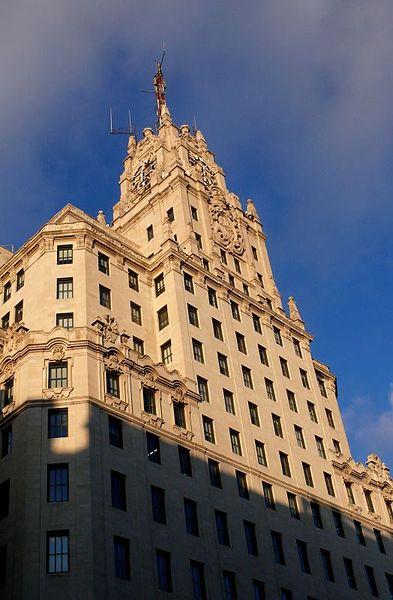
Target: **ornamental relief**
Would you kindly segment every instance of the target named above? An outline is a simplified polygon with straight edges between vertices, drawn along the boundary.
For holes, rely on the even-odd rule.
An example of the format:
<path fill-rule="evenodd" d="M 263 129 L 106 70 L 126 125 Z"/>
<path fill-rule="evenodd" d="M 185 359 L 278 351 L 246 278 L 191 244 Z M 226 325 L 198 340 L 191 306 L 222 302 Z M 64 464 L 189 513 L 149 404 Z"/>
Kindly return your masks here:
<path fill-rule="evenodd" d="M 152 425 L 156 427 L 161 428 L 164 422 L 164 420 L 160 417 L 156 415 L 142 411 L 142 418 L 145 424 Z"/>
<path fill-rule="evenodd" d="M 173 425 L 173 429 L 174 433 L 178 435 L 185 440 L 191 442 L 194 437 L 194 433 L 188 430 L 182 428 L 176 425 Z"/>
<path fill-rule="evenodd" d="M 106 314 L 102 316 L 97 316 L 95 320 L 92 324 L 96 329 L 104 338 L 104 342 L 111 343 L 115 343 L 119 335 L 119 328 L 117 320 L 113 316 Z"/>
<path fill-rule="evenodd" d="M 106 354 L 103 359 L 105 368 L 111 371 L 122 374 L 126 371 L 125 357 L 120 353 L 109 352 L 111 353 Z"/>
<path fill-rule="evenodd" d="M 3 365 L 1 368 L 0 377 L 0 384 L 4 383 L 6 381 L 14 376 L 15 372 L 15 364 L 13 361 L 7 360 Z"/>
<path fill-rule="evenodd" d="M 116 397 L 111 395 L 105 394 L 104 399 L 106 404 L 116 409 L 120 410 L 124 412 L 128 410 L 128 404 L 124 401 Z"/>
<path fill-rule="evenodd" d="M 227 250 L 232 253 L 241 256 L 244 252 L 244 240 L 241 231 L 237 215 L 236 210 L 231 203 L 227 201 L 222 193 L 217 187 L 213 187 L 210 192 L 209 207 L 213 223 L 213 238 Z"/>
<path fill-rule="evenodd" d="M 13 323 L 7 330 L 4 341 L 3 354 L 9 353 L 16 352 L 20 346 L 22 342 L 24 336 L 27 332 L 29 330 L 20 323 Z"/>
<path fill-rule="evenodd" d="M 70 387 L 71 388 L 57 388 L 43 389 L 42 393 L 44 398 L 49 399 L 68 399 L 70 396 L 74 388 Z"/>

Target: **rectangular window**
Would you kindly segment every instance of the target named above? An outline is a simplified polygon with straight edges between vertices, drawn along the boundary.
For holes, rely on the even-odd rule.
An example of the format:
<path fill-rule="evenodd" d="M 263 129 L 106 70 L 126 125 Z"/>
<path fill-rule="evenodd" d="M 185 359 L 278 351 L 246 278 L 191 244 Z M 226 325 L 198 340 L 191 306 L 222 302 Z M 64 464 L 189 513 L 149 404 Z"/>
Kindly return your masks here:
<path fill-rule="evenodd" d="M 241 268 L 239 260 L 235 257 L 234 259 L 234 263 L 235 269 L 237 273 L 241 274 Z"/>
<path fill-rule="evenodd" d="M 13 402 L 14 396 L 14 378 L 12 377 L 5 381 L 3 388 L 3 405 L 4 407 L 9 405 Z"/>
<path fill-rule="evenodd" d="M 341 452 L 341 446 L 339 441 L 334 439 L 332 439 L 334 450 L 337 454 L 340 454 Z"/>
<path fill-rule="evenodd" d="M 306 371 L 302 369 L 299 369 L 300 374 L 303 387 L 307 389 L 311 389 L 310 388 L 308 380 L 308 375 Z"/>
<path fill-rule="evenodd" d="M 232 429 L 229 429 L 231 444 L 232 452 L 240 456 L 242 455 L 241 445 L 240 440 L 240 433 Z"/>
<path fill-rule="evenodd" d="M 296 437 L 297 445 L 302 448 L 305 449 L 306 447 L 304 439 L 303 432 L 302 428 L 296 425 L 294 425 L 295 437 Z"/>
<path fill-rule="evenodd" d="M 61 327 L 68 330 L 73 328 L 74 324 L 74 320 L 73 313 L 60 313 L 56 315 L 56 325 L 57 327 Z"/>
<path fill-rule="evenodd" d="M 344 557 L 343 556 L 343 560 L 345 572 L 349 587 L 352 589 L 357 590 L 357 586 L 353 565 L 353 563 L 351 559 Z"/>
<path fill-rule="evenodd" d="M 71 245 L 62 245 L 57 247 L 57 265 L 72 264 L 73 262 L 73 246 Z"/>
<path fill-rule="evenodd" d="M 393 599 L 393 575 L 385 572 L 385 576 L 390 596 L 390 599 Z"/>
<path fill-rule="evenodd" d="M 57 296 L 56 294 L 57 299 L 73 299 L 73 278 L 69 278 L 61 278 L 57 279 Z"/>
<path fill-rule="evenodd" d="M 325 382 L 322 376 L 318 375 L 318 372 L 317 375 L 317 379 L 318 385 L 320 392 L 323 397 L 327 398 L 327 394 L 326 389 Z"/>
<path fill-rule="evenodd" d="M 288 505 L 291 516 L 292 517 L 296 519 L 300 519 L 300 515 L 297 502 L 297 498 L 295 494 L 288 492 L 287 491 Z"/>
<path fill-rule="evenodd" d="M 10 489 L 10 480 L 9 478 L 5 480 L 0 484 L 0 520 L 8 516 L 9 512 Z"/>
<path fill-rule="evenodd" d="M 149 241 L 153 239 L 154 237 L 154 232 L 153 225 L 149 225 L 146 230 L 147 234 L 147 240 Z"/>
<path fill-rule="evenodd" d="M 197 244 L 198 248 L 201 250 L 203 249 L 202 240 L 201 234 L 195 233 L 195 237 Z"/>
<path fill-rule="evenodd" d="M 243 520 L 245 536 L 248 554 L 255 556 L 259 556 L 255 524 L 247 520 Z"/>
<path fill-rule="evenodd" d="M 3 458 L 11 453 L 12 449 L 12 424 L 10 424 L 2 429 L 1 432 L 1 457 Z"/>
<path fill-rule="evenodd" d="M 69 571 L 69 531 L 54 531 L 52 532 L 47 532 L 47 574 L 64 573 Z"/>
<path fill-rule="evenodd" d="M 184 497 L 184 510 L 186 526 L 186 530 L 190 535 L 199 536 L 199 528 L 197 510 L 197 503 L 193 500 Z"/>
<path fill-rule="evenodd" d="M 253 383 L 251 370 L 247 367 L 243 365 L 242 366 L 243 381 L 245 386 L 246 387 L 250 389 L 253 389 Z"/>
<path fill-rule="evenodd" d="M 10 322 L 10 314 L 9 312 L 3 316 L 1 322 L 1 326 L 3 330 L 7 330 L 9 328 Z"/>
<path fill-rule="evenodd" d="M 315 436 L 315 438 L 317 450 L 318 453 L 321 458 L 326 459 L 326 454 L 324 446 L 324 443 L 322 438 L 318 436 Z"/>
<path fill-rule="evenodd" d="M 236 479 L 237 483 L 238 491 L 240 497 L 248 500 L 249 498 L 249 494 L 247 482 L 247 478 L 246 474 L 240 471 L 236 470 Z"/>
<path fill-rule="evenodd" d="M 309 402 L 307 402 L 308 409 L 311 422 L 318 423 L 317 415 L 316 413 L 315 406 L 313 403 Z"/>
<path fill-rule="evenodd" d="M 230 285 L 234 287 L 235 287 L 235 280 L 233 275 L 229 274 L 228 275 L 228 280 Z"/>
<path fill-rule="evenodd" d="M 379 592 L 377 586 L 373 567 L 369 566 L 370 565 L 365 565 L 365 570 L 371 594 L 375 597 L 379 597 Z"/>
<path fill-rule="evenodd" d="M 48 410 L 48 439 L 58 438 L 63 437 L 68 437 L 68 408 L 61 408 L 59 409 L 52 409 Z"/>
<path fill-rule="evenodd" d="M 334 582 L 335 580 L 332 563 L 330 551 L 329 551 L 325 549 L 321 549 L 320 551 L 321 553 L 321 557 L 324 570 L 326 579 L 330 582 Z"/>
<path fill-rule="evenodd" d="M 275 503 L 273 493 L 273 489 L 271 484 L 262 481 L 262 485 L 265 503 L 266 507 L 270 509 L 275 510 Z"/>
<path fill-rule="evenodd" d="M 197 375 L 197 379 L 198 391 L 201 397 L 202 401 L 208 402 L 210 401 L 209 394 L 208 381 L 205 379 Z"/>
<path fill-rule="evenodd" d="M 333 510 L 332 509 L 332 514 L 335 527 L 337 535 L 340 537 L 345 538 L 345 534 L 343 524 L 341 513 L 337 511 Z"/>
<path fill-rule="evenodd" d="M 139 355 L 137 356 L 143 357 L 144 355 L 144 341 L 137 337 L 133 336 L 133 347 L 134 351 Z"/>
<path fill-rule="evenodd" d="M 293 595 L 291 590 L 285 588 L 281 588 L 281 593 L 280 600 L 291 600 L 293 599 Z M 309 599 L 306 600 L 316 600 L 311 598 Z"/>
<path fill-rule="evenodd" d="M 358 541 L 361 545 L 366 546 L 365 538 L 364 537 L 362 525 L 359 521 L 355 520 L 353 522 L 354 524 L 356 536 Z"/>
<path fill-rule="evenodd" d="M 267 461 L 266 456 L 265 447 L 263 443 L 257 440 L 255 440 L 255 444 L 257 460 L 259 464 L 265 467 L 267 467 Z"/>
<path fill-rule="evenodd" d="M 47 466 L 47 502 L 53 503 L 56 502 L 65 502 L 69 500 L 69 477 L 68 464 L 55 464 Z"/>
<path fill-rule="evenodd" d="M 147 455 L 149 461 L 159 464 L 161 464 L 160 441 L 158 436 L 149 432 L 146 432 Z"/>
<path fill-rule="evenodd" d="M 286 477 L 291 477 L 291 473 L 289 461 L 289 458 L 287 454 L 280 451 L 279 454 L 280 461 L 283 475 L 288 476 Z"/>
<path fill-rule="evenodd" d="M 372 498 L 372 492 L 369 490 L 362 490 L 364 491 L 364 495 L 366 502 L 367 508 L 370 513 L 375 513 L 375 511 Z"/>
<path fill-rule="evenodd" d="M 264 287 L 264 282 L 262 274 L 257 272 L 257 277 L 260 284 L 263 289 Z"/>
<path fill-rule="evenodd" d="M 156 561 L 158 584 L 158 588 L 163 591 L 168 592 L 172 592 L 173 590 L 172 582 L 171 565 L 171 560 L 170 553 L 165 551 L 156 549 Z"/>
<path fill-rule="evenodd" d="M 380 530 L 374 528 L 374 533 L 375 537 L 378 547 L 379 551 L 383 554 L 386 554 L 386 552 L 383 540 L 382 535 Z"/>
<path fill-rule="evenodd" d="M 207 600 L 207 593 L 205 581 L 204 570 L 204 566 L 202 563 L 192 560 L 190 562 L 191 574 L 193 593 L 193 600 Z"/>
<path fill-rule="evenodd" d="M 258 344 L 258 348 L 260 360 L 260 362 L 266 366 L 269 366 L 269 364 L 267 352 L 266 348 L 263 346 Z"/>
<path fill-rule="evenodd" d="M 175 220 L 174 211 L 173 207 L 170 207 L 167 211 L 167 217 L 169 222 L 173 222 Z"/>
<path fill-rule="evenodd" d="M 155 294 L 157 298 L 161 294 L 165 291 L 165 285 L 164 274 L 162 273 L 154 279 L 155 290 Z"/>
<path fill-rule="evenodd" d="M 300 566 L 303 573 L 310 574 L 311 574 L 311 570 L 309 562 L 307 549 L 307 545 L 304 541 L 298 540 L 296 540 L 298 554 Z"/>
<path fill-rule="evenodd" d="M 279 564 L 284 565 L 286 564 L 285 559 L 282 541 L 282 537 L 281 533 L 271 530 L 271 533 L 273 549 L 274 554 L 275 562 Z"/>
<path fill-rule="evenodd" d="M 237 600 L 236 579 L 235 573 L 229 571 L 223 570 L 223 576 L 225 596 L 225 600 Z"/>
<path fill-rule="evenodd" d="M 228 530 L 227 521 L 227 514 L 224 512 L 215 509 L 215 517 L 217 533 L 218 541 L 219 544 L 227 546 L 230 546 L 229 534 Z"/>
<path fill-rule="evenodd" d="M 298 412 L 296 400 L 294 392 L 290 391 L 291 390 L 286 390 L 288 402 L 290 410 L 297 413 Z"/>
<path fill-rule="evenodd" d="M 195 327 L 199 327 L 198 310 L 197 308 L 189 304 L 187 305 L 188 309 L 188 315 L 189 323 Z"/>
<path fill-rule="evenodd" d="M 118 448 L 123 449 L 123 425 L 121 420 L 110 415 L 108 415 L 108 422 L 109 444 Z"/>
<path fill-rule="evenodd" d="M 119 398 L 120 396 L 119 375 L 117 372 L 111 371 L 106 371 L 106 393 L 112 396 Z"/>
<path fill-rule="evenodd" d="M 253 313 L 252 314 L 253 326 L 255 331 L 260 334 L 262 334 L 262 331 L 261 320 L 259 316 Z M 266 364 L 268 363 L 263 363 Z"/>
<path fill-rule="evenodd" d="M 111 491 L 112 507 L 116 508 L 123 511 L 127 511 L 126 494 L 126 476 L 123 474 L 113 470 L 111 470 Z"/>
<path fill-rule="evenodd" d="M 210 482 L 213 487 L 222 488 L 222 485 L 220 471 L 220 467 L 218 462 L 212 459 L 208 459 L 208 466 L 209 472 Z"/>
<path fill-rule="evenodd" d="M 250 402 L 248 402 L 249 411 L 251 423 L 259 428 L 260 424 L 258 411 L 258 407 L 257 405 Z"/>
<path fill-rule="evenodd" d="M 173 360 L 172 349 L 171 341 L 169 340 L 161 346 L 161 352 L 162 362 L 166 365 L 170 364 Z"/>
<path fill-rule="evenodd" d="M 161 330 L 165 328 L 169 323 L 169 318 L 167 306 L 166 305 L 160 309 L 157 313 L 158 323 L 158 329 Z"/>
<path fill-rule="evenodd" d="M 115 577 L 126 580 L 130 580 L 131 576 L 130 569 L 130 556 L 129 547 L 130 543 L 128 539 L 117 536 L 113 536 L 114 554 L 114 571 Z"/>
<path fill-rule="evenodd" d="M 283 438 L 283 432 L 281 422 L 281 417 L 275 414 L 272 414 L 272 419 L 274 432 L 276 436 Z"/>
<path fill-rule="evenodd" d="M 23 301 L 20 301 L 15 307 L 15 323 L 19 323 L 22 322 L 23 318 Z"/>
<path fill-rule="evenodd" d="M 220 373 L 224 375 L 229 377 L 229 373 L 228 360 L 226 356 L 220 353 L 217 353 L 219 368 Z"/>
<path fill-rule="evenodd" d="M 193 294 L 194 294 L 194 287 L 193 280 L 192 276 L 187 273 L 184 273 L 184 286 L 186 290 L 187 291 Z"/>
<path fill-rule="evenodd" d="M 293 338 L 293 344 L 295 353 L 298 357 L 302 358 L 302 354 L 301 347 L 299 340 Z"/>
<path fill-rule="evenodd" d="M 220 249 L 220 254 L 222 263 L 226 265 L 227 265 L 227 261 L 226 252 L 222 249 Z"/>
<path fill-rule="evenodd" d="M 201 342 L 195 339 L 192 339 L 193 353 L 194 359 L 200 363 L 204 363 L 204 360 L 203 347 Z"/>
<path fill-rule="evenodd" d="M 258 580 L 253 579 L 252 584 L 253 582 L 253 600 L 266 600 L 265 589 L 265 584 L 262 582 Z"/>
<path fill-rule="evenodd" d="M 155 390 L 154 388 L 143 386 L 142 390 L 143 398 L 143 408 L 144 412 L 151 414 L 156 415 L 156 409 Z"/>
<path fill-rule="evenodd" d="M 332 478 L 331 474 L 325 472 L 323 473 L 324 475 L 325 483 L 327 491 L 330 496 L 335 497 L 335 495 Z"/>
<path fill-rule="evenodd" d="M 174 419 L 175 425 L 181 428 L 186 429 L 186 424 L 185 407 L 184 403 L 180 402 L 174 402 L 173 405 Z"/>
<path fill-rule="evenodd" d="M 290 378 L 290 375 L 288 366 L 288 362 L 284 358 L 280 357 L 280 362 L 282 374 L 287 378 Z"/>
<path fill-rule="evenodd" d="M 17 291 L 21 289 L 24 285 L 25 281 L 25 273 L 23 269 L 17 273 L 16 280 L 16 289 Z"/>
<path fill-rule="evenodd" d="M 323 523 L 319 504 L 315 502 L 311 501 L 310 502 L 310 506 L 312 514 L 312 516 L 315 527 L 319 529 L 323 529 Z"/>
<path fill-rule="evenodd" d="M 232 315 L 234 319 L 240 322 L 241 320 L 239 308 L 239 305 L 235 302 L 231 300 L 230 302 Z"/>
<path fill-rule="evenodd" d="M 281 346 L 283 346 L 282 338 L 281 333 L 279 328 L 275 327 L 273 327 L 274 338 L 276 343 Z"/>
<path fill-rule="evenodd" d="M 325 409 L 327 420 L 330 427 L 334 429 L 335 427 L 332 411 L 328 409 Z"/>
<path fill-rule="evenodd" d="M 191 205 L 191 212 L 192 218 L 193 220 L 198 221 L 198 213 L 197 208 Z"/>
<path fill-rule="evenodd" d="M 385 500 L 385 504 L 388 516 L 390 523 L 393 523 L 393 502 L 388 500 Z"/>
<path fill-rule="evenodd" d="M 215 439 L 213 421 L 212 419 L 204 415 L 202 417 L 204 434 L 205 440 L 211 442 L 211 443 L 215 443 Z"/>
<path fill-rule="evenodd" d="M 249 286 L 244 283 L 243 284 L 243 291 L 245 295 L 249 296 Z"/>
<path fill-rule="evenodd" d="M 251 247 L 254 260 L 258 260 L 258 258 L 257 249 L 253 246 Z"/>
<path fill-rule="evenodd" d="M 68 366 L 67 362 L 60 362 L 58 363 L 50 363 L 48 369 L 48 388 L 68 388 Z"/>
<path fill-rule="evenodd" d="M 306 484 L 307 485 L 310 487 L 314 487 L 314 486 L 311 469 L 310 465 L 304 462 L 302 462 L 303 472 L 304 470 L 304 476 Z"/>
<path fill-rule="evenodd" d="M 0 548 L 0 589 L 5 587 L 6 586 L 7 578 L 7 545 L 1 545 Z"/>
<path fill-rule="evenodd" d="M 142 325 L 141 307 L 135 303 L 134 302 L 130 302 L 131 320 L 135 323 L 139 325 Z"/>
<path fill-rule="evenodd" d="M 220 340 L 223 341 L 223 335 L 222 326 L 221 322 L 213 318 L 212 319 L 213 332 L 215 337 L 215 338 Z"/>
<path fill-rule="evenodd" d="M 11 283 L 9 282 L 4 285 L 3 298 L 3 302 L 5 303 L 11 296 Z"/>
<path fill-rule="evenodd" d="M 192 470 L 191 453 L 189 449 L 182 446 L 178 444 L 178 451 L 180 470 L 181 473 L 190 477 L 192 477 Z"/>
<path fill-rule="evenodd" d="M 235 332 L 237 342 L 237 346 L 239 351 L 245 354 L 247 354 L 246 344 L 245 340 L 245 336 L 238 332 Z"/>
<path fill-rule="evenodd" d="M 128 279 L 129 287 L 135 291 L 139 292 L 139 280 L 138 273 L 130 269 L 128 271 Z"/>
<path fill-rule="evenodd" d="M 267 396 L 270 399 L 274 401 L 276 401 L 276 397 L 274 387 L 274 385 L 272 381 L 266 378 L 265 379 L 265 384 Z"/>
<path fill-rule="evenodd" d="M 228 390 L 224 389 L 223 388 L 223 392 L 225 408 L 227 412 L 235 415 L 235 409 L 233 393 Z"/>
<path fill-rule="evenodd" d="M 99 252 L 98 255 L 98 267 L 99 271 L 107 275 L 109 275 L 109 258 L 105 255 Z"/>
<path fill-rule="evenodd" d="M 217 291 L 212 288 L 208 287 L 208 294 L 209 304 L 214 307 L 217 308 L 218 308 L 217 294 L 216 292 Z"/>

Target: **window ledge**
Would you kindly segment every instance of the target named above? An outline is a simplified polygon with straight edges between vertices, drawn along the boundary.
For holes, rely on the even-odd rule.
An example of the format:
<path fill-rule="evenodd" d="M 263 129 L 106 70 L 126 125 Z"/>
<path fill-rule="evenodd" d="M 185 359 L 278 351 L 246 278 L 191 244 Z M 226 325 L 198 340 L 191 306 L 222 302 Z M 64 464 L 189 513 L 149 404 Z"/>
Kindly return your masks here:
<path fill-rule="evenodd" d="M 184 439 L 191 442 L 194 436 L 194 433 L 188 430 L 176 425 L 173 425 L 173 429 L 174 433 L 178 435 Z"/>
<path fill-rule="evenodd" d="M 143 421 L 147 424 L 153 425 L 159 428 L 161 428 L 164 422 L 164 420 L 160 417 L 156 415 L 142 411 L 142 417 Z"/>
<path fill-rule="evenodd" d="M 74 388 L 72 387 L 69 387 L 65 388 L 47 388 L 42 390 L 43 397 L 48 399 L 69 398 Z"/>
<path fill-rule="evenodd" d="M 127 403 L 116 396 L 109 394 L 105 393 L 105 403 L 110 406 L 122 411 L 126 411 L 128 407 Z"/>

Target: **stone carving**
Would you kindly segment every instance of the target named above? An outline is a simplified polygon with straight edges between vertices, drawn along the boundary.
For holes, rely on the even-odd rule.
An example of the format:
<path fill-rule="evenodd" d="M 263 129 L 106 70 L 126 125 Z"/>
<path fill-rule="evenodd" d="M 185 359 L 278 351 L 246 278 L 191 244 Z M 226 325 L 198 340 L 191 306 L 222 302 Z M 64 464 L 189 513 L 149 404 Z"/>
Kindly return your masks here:
<path fill-rule="evenodd" d="M 119 335 L 119 329 L 117 320 L 113 316 L 106 314 L 102 316 L 98 316 L 92 324 L 99 332 L 103 337 L 105 342 L 115 343 Z"/>
<path fill-rule="evenodd" d="M 153 155 L 150 155 L 149 157 L 141 162 L 139 166 L 136 170 L 131 180 L 131 189 L 136 192 L 139 192 L 150 189 L 151 183 L 151 176 L 152 172 L 156 169 L 157 162 Z"/>
<path fill-rule="evenodd" d="M 231 252 L 238 255 L 244 254 L 244 242 L 236 212 L 232 204 L 225 199 L 221 191 L 217 187 L 213 187 L 210 193 L 209 207 L 213 222 L 213 235 L 214 239 Z"/>
<path fill-rule="evenodd" d="M 367 456 L 366 464 L 369 470 L 373 472 L 381 482 L 385 482 L 391 483 L 389 474 L 390 470 L 389 469 L 377 454 L 371 454 Z"/>
<path fill-rule="evenodd" d="M 65 359 L 65 350 L 64 346 L 60 344 L 56 344 L 52 349 L 51 356 L 52 359 L 59 362 Z"/>
<path fill-rule="evenodd" d="M 128 407 L 127 403 L 124 401 L 116 397 L 111 395 L 105 394 L 105 403 L 110 406 L 124 412 L 127 411 Z"/>
<path fill-rule="evenodd" d="M 106 218 L 104 212 L 101 210 L 99 210 L 96 219 L 97 221 L 102 224 L 104 225 L 108 224 L 106 222 Z"/>
<path fill-rule="evenodd" d="M 65 399 L 69 398 L 74 388 L 72 387 L 70 388 L 56 388 L 44 389 L 43 392 L 43 397 L 49 399 Z"/>
<path fill-rule="evenodd" d="M 106 369 L 113 371 L 117 373 L 124 373 L 125 369 L 124 361 L 125 357 L 119 353 L 110 352 L 104 356 L 104 364 Z"/>
<path fill-rule="evenodd" d="M 4 353 L 10 353 L 16 351 L 22 343 L 22 339 L 29 330 L 21 323 L 13 323 L 7 330 L 4 342 Z"/>
<path fill-rule="evenodd" d="M 201 174 L 203 183 L 209 190 L 215 183 L 215 177 L 214 173 L 207 163 L 199 156 L 190 152 L 189 153 L 189 161 L 190 165 L 194 167 L 196 172 Z"/>
<path fill-rule="evenodd" d="M 186 429 L 184 429 L 176 425 L 173 425 L 173 429 L 174 433 L 178 435 L 185 440 L 191 442 L 194 437 L 194 433 Z"/>
<path fill-rule="evenodd" d="M 158 375 L 156 371 L 152 369 L 148 369 L 150 370 L 145 370 L 141 378 L 141 380 L 142 384 L 148 387 L 155 388 L 156 381 L 158 377 Z"/>
<path fill-rule="evenodd" d="M 15 373 L 15 363 L 11 360 L 6 360 L 6 361 L 1 368 L 0 377 L 0 383 L 2 383 L 13 377 Z"/>
<path fill-rule="evenodd" d="M 254 203 L 251 199 L 249 199 L 247 200 L 247 204 L 246 215 L 252 220 L 259 220 L 258 214 Z"/>
<path fill-rule="evenodd" d="M 150 414 L 152 413 L 147 413 L 143 411 L 142 414 L 142 418 L 145 424 L 152 425 L 156 427 L 161 428 L 164 422 L 164 420 L 160 417 L 156 415 Z"/>

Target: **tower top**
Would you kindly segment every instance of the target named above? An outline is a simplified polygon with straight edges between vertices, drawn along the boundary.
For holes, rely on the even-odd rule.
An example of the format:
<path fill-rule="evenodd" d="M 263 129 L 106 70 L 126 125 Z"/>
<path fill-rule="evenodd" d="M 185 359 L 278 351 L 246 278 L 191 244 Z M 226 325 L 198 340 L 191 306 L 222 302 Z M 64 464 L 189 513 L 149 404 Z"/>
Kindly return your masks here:
<path fill-rule="evenodd" d="M 153 79 L 154 89 L 156 100 L 157 112 L 156 110 L 157 118 L 157 126 L 161 125 L 161 120 L 162 116 L 165 112 L 169 113 L 166 103 L 166 85 L 162 69 L 162 67 L 165 55 L 165 50 L 163 50 L 162 56 L 160 61 L 156 61 L 156 71 L 155 75 Z"/>

